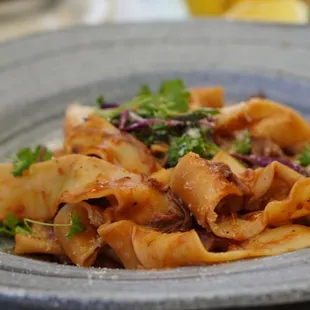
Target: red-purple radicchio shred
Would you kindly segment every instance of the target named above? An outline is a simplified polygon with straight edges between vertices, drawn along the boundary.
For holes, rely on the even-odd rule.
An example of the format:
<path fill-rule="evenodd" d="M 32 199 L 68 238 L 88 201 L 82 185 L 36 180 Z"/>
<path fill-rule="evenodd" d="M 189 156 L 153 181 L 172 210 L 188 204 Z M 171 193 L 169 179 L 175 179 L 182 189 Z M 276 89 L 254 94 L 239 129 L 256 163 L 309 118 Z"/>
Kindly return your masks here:
<path fill-rule="evenodd" d="M 272 163 L 272 162 L 277 161 L 281 163 L 302 174 L 306 174 L 306 172 L 304 168 L 297 164 L 295 164 L 287 160 L 281 158 L 261 157 L 256 156 L 252 155 L 244 155 L 233 153 L 231 155 L 236 158 L 244 161 L 250 164 L 257 165 L 261 167 L 265 167 Z"/>
<path fill-rule="evenodd" d="M 124 128 L 123 127 L 123 131 L 132 132 L 130 131 L 135 131 L 142 128 L 148 127 L 154 124 L 155 123 L 164 123 L 171 127 L 182 126 L 186 125 L 182 121 L 170 120 L 152 119 L 145 119 L 145 120 L 134 123 Z"/>
<path fill-rule="evenodd" d="M 106 109 L 110 109 L 119 107 L 119 104 L 115 103 L 104 103 L 100 105 L 100 109 L 104 110 Z"/>
<path fill-rule="evenodd" d="M 127 110 L 123 111 L 120 115 L 120 117 L 119 126 L 118 126 L 120 130 L 123 130 L 125 126 L 129 116 L 129 110 Z"/>

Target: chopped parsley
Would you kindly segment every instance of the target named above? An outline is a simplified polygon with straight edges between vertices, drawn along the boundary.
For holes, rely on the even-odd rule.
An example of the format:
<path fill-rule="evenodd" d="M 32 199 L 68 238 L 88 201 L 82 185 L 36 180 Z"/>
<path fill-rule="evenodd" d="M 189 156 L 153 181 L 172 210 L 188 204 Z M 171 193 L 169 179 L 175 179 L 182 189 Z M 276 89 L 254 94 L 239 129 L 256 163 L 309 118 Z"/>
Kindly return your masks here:
<path fill-rule="evenodd" d="M 306 166 L 310 165 L 310 144 L 307 144 L 304 150 L 299 156 L 299 158 L 298 158 L 301 165 L 306 167 Z"/>
<path fill-rule="evenodd" d="M 251 153 L 251 146 L 252 148 L 251 141 L 251 137 L 249 132 L 247 130 L 244 135 L 242 139 L 238 139 L 234 141 L 233 146 L 234 153 L 235 152 L 239 154 L 246 155 L 247 155 Z"/>
<path fill-rule="evenodd" d="M 103 110 L 97 109 L 97 113 L 110 121 L 119 116 L 123 111 L 128 110 L 133 111 L 143 118 L 150 118 L 167 119 L 174 115 L 187 112 L 189 108 L 188 99 L 189 101 L 190 94 L 182 81 L 177 79 L 178 80 L 169 80 L 162 83 L 158 92 L 153 94 L 147 85 L 142 85 L 136 97 L 130 101 L 126 102 L 118 107 Z"/>
<path fill-rule="evenodd" d="M 43 146 L 38 145 L 33 151 L 29 148 L 24 148 L 18 151 L 14 158 L 13 159 L 13 167 L 12 174 L 15 176 L 22 176 L 24 170 L 28 169 L 31 165 L 37 162 L 42 161 L 48 160 L 52 158 L 52 153 Z"/>
<path fill-rule="evenodd" d="M 189 104 L 190 94 L 182 80 L 178 79 L 173 80 L 166 80 L 160 86 L 157 92 L 152 92 L 151 88 L 147 85 L 141 85 L 137 93 L 135 98 L 117 107 L 97 110 L 97 113 L 112 123 L 124 132 L 128 132 L 149 147 L 157 143 L 162 143 L 170 147 L 165 155 L 165 166 L 171 167 L 175 166 L 180 158 L 189 152 L 194 152 L 207 159 L 211 158 L 218 152 L 219 148 L 213 141 L 213 135 L 214 117 L 220 113 L 218 109 L 210 108 L 201 108 L 193 111 L 189 111 Z M 125 123 L 123 120 L 124 111 L 128 111 Z"/>
<path fill-rule="evenodd" d="M 25 223 L 21 223 L 17 217 L 14 214 L 10 213 L 7 218 L 7 219 L 3 221 L 0 225 L 0 235 L 9 237 L 13 237 L 17 234 L 22 234 L 27 235 L 31 234 L 31 230 L 30 226 Z"/>
<path fill-rule="evenodd" d="M 167 167 L 173 167 L 177 164 L 178 160 L 189 152 L 193 152 L 197 154 L 201 157 L 207 159 L 212 159 L 219 150 L 219 147 L 214 143 L 205 138 L 199 131 L 191 129 L 186 133 L 184 135 L 173 140 L 168 150 L 168 156 Z"/>

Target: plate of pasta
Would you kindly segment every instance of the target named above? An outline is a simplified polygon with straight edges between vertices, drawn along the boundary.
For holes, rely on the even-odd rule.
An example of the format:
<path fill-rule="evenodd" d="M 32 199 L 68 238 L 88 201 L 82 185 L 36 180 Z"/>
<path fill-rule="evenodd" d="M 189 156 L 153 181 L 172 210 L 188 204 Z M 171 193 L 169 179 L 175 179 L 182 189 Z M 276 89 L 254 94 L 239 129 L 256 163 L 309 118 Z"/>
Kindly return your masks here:
<path fill-rule="evenodd" d="M 0 125 L 1 157 L 0 174 L 0 305 L 18 308 L 21 303 L 34 308 L 99 309 L 106 306 L 112 309 L 200 309 L 230 306 L 269 304 L 308 300 L 310 281 L 307 271 L 310 251 L 310 84 L 295 67 L 287 67 L 293 74 L 278 74 L 267 60 L 266 72 L 249 73 L 245 64 L 255 60 L 248 56 L 239 62 L 240 71 L 214 67 L 214 62 L 223 59 L 223 55 L 216 56 L 219 46 L 214 42 L 206 49 L 201 42 L 214 37 L 196 29 L 203 25 L 222 27 L 228 37 L 239 36 L 246 26 L 213 21 L 186 24 L 157 25 L 152 31 L 135 26 L 119 26 L 80 28 L 13 41 L 0 47 L 0 56 L 6 56 L 0 71 L 2 98 Z M 279 41 L 284 34 L 282 28 L 250 26 L 261 38 L 273 29 Z M 234 41 L 227 41 L 226 45 L 236 54 L 254 47 L 249 39 L 233 49 Z M 192 42 L 182 52 L 188 56 L 181 61 L 173 59 L 185 40 Z M 202 51 L 214 57 L 203 61 L 194 60 Z M 276 53 L 262 43 L 261 53 Z M 299 36 L 304 30 L 292 28 Z M 176 34 L 176 25 L 185 30 Z M 153 56 L 138 59 L 141 54 Z M 165 43 L 168 36 L 174 43 Z M 24 53 L 11 53 L 23 49 Z M 133 59 L 137 67 L 133 71 Z M 295 55 L 292 48 L 290 58 Z"/>

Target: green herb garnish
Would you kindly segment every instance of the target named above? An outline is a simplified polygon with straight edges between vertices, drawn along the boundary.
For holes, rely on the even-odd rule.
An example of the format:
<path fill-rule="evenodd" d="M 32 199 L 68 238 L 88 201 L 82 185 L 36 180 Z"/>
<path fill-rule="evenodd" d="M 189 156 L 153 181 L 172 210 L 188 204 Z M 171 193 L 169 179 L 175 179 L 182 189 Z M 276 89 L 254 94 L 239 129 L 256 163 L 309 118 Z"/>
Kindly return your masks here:
<path fill-rule="evenodd" d="M 37 146 L 34 151 L 29 148 L 24 148 L 17 152 L 17 153 L 13 159 L 13 167 L 12 174 L 15 176 L 22 176 L 23 171 L 27 169 L 33 164 L 39 161 L 43 161 L 48 160 L 52 158 L 52 153 L 42 146 Z"/>
<path fill-rule="evenodd" d="M 98 108 L 102 108 L 101 107 L 105 102 L 104 97 L 105 96 L 101 95 L 97 97 L 96 101 L 96 105 Z"/>
<path fill-rule="evenodd" d="M 178 160 L 189 152 L 193 152 L 197 154 L 201 157 L 207 159 L 212 159 L 219 150 L 219 147 L 214 143 L 208 140 L 200 134 L 196 134 L 186 135 L 186 134 L 181 137 L 174 139 L 171 144 L 168 151 L 168 156 L 167 167 L 173 167 L 177 164 Z"/>
<path fill-rule="evenodd" d="M 139 89 L 136 96 L 139 97 L 137 96 L 152 95 L 152 92 L 150 88 L 147 84 L 142 84 Z"/>
<path fill-rule="evenodd" d="M 246 132 L 243 137 L 242 139 L 238 139 L 233 142 L 233 148 L 234 152 L 239 153 L 237 154 L 247 155 L 251 153 L 251 137 L 249 132 Z"/>
<path fill-rule="evenodd" d="M 217 109 L 213 108 L 202 108 L 193 111 L 189 113 L 181 114 L 176 115 L 171 118 L 175 120 L 186 121 L 191 121 L 189 122 L 198 121 L 204 119 L 212 119 L 212 117 L 217 115 L 221 112 Z"/>
<path fill-rule="evenodd" d="M 72 215 L 72 213 L 70 213 L 71 222 L 70 227 L 70 229 L 66 236 L 69 240 L 70 239 L 77 234 L 78 234 L 84 231 L 85 230 L 85 226 L 82 224 L 81 219 L 79 216 Z"/>
<path fill-rule="evenodd" d="M 57 227 L 70 227 L 69 231 L 66 236 L 69 240 L 70 239 L 77 234 L 84 231 L 85 230 L 85 226 L 82 224 L 81 219 L 79 216 L 76 216 L 71 213 L 69 213 L 70 219 L 70 224 L 61 224 L 47 223 L 33 220 L 29 219 L 24 219 L 24 222 L 27 223 L 31 223 L 40 225 L 44 226 Z"/>
<path fill-rule="evenodd" d="M 184 84 L 181 80 L 169 80 L 162 83 L 158 92 L 159 93 L 152 93 L 149 87 L 145 85 L 141 86 L 137 96 L 132 100 L 123 104 L 118 107 L 104 110 L 97 109 L 97 113 L 110 121 L 119 116 L 120 113 L 126 110 L 131 110 L 133 111 L 142 117 L 147 118 L 167 119 L 174 115 L 187 112 L 189 108 L 188 102 L 190 95 Z"/>
<path fill-rule="evenodd" d="M 130 133 L 133 135 L 139 140 L 143 142 L 146 146 L 150 147 L 152 144 L 157 143 L 165 143 L 169 144 L 172 137 L 176 137 L 181 136 L 184 129 L 179 129 L 181 128 L 169 126 L 167 123 L 161 122 L 157 122 L 153 124 L 148 128 L 143 128 L 145 129 L 137 131 Z"/>
<path fill-rule="evenodd" d="M 0 225 L 0 235 L 6 236 L 9 237 L 13 237 L 17 234 L 22 234 L 27 235 L 31 234 L 31 229 L 28 224 L 22 223 L 21 223 L 17 217 L 14 214 L 10 213 L 7 218 L 7 219 L 3 221 Z"/>
<path fill-rule="evenodd" d="M 310 144 L 307 144 L 303 152 L 299 155 L 298 159 L 301 165 L 306 167 L 306 166 L 310 165 Z"/>

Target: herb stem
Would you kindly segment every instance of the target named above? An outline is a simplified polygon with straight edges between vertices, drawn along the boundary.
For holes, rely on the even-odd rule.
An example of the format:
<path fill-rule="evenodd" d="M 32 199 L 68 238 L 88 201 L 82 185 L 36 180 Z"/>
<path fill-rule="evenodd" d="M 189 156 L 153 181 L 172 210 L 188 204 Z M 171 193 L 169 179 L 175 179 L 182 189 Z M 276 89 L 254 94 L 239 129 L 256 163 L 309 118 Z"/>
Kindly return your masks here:
<path fill-rule="evenodd" d="M 24 219 L 25 224 L 31 223 L 40 225 L 44 226 L 57 227 L 55 226 L 60 227 L 69 227 L 72 225 L 70 224 L 59 224 L 47 223 L 33 220 L 29 219 L 25 218 L 27 219 Z"/>

